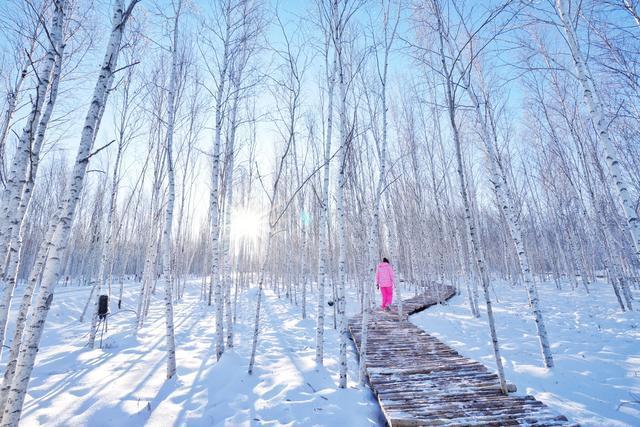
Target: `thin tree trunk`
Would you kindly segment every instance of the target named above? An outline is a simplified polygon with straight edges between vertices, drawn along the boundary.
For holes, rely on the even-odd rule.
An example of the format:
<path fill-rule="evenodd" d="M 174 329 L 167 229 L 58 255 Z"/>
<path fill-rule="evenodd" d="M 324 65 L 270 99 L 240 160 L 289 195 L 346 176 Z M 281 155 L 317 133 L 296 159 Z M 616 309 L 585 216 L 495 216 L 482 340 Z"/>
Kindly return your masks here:
<path fill-rule="evenodd" d="M 446 56 L 444 50 L 444 41 L 442 17 L 438 3 L 434 0 L 434 4 L 438 21 L 439 39 L 440 43 L 439 48 L 440 57 L 442 62 L 442 70 L 445 75 L 445 93 L 450 123 L 455 147 L 458 179 L 463 203 L 464 217 L 469 245 L 477 266 L 483 288 L 493 351 L 501 389 L 503 393 L 507 393 L 506 383 L 499 346 L 489 289 L 490 285 L 483 255 L 477 240 L 476 229 L 470 206 L 467 185 L 464 172 L 459 131 L 455 115 L 455 101 L 453 93 L 451 75 L 446 64 Z"/>
<path fill-rule="evenodd" d="M 231 268 L 232 264 L 231 243 L 231 223 L 233 204 L 233 173 L 235 165 L 235 143 L 237 123 L 237 115 L 241 77 L 240 71 L 236 70 L 239 75 L 233 77 L 236 79 L 234 86 L 235 92 L 229 119 L 229 133 L 227 141 L 226 168 L 225 184 L 226 194 L 223 243 L 223 283 L 225 291 L 225 295 L 224 302 L 226 310 L 226 346 L 233 349 L 233 326 L 231 304 Z"/>
<path fill-rule="evenodd" d="M 173 163 L 173 143 L 176 109 L 176 95 L 179 66 L 179 22 L 182 4 L 182 0 L 178 0 L 175 11 L 172 50 L 172 65 L 169 84 L 168 97 L 168 113 L 166 143 L 166 157 L 168 180 L 168 197 L 165 215 L 165 222 L 162 237 L 162 247 L 163 269 L 161 280 L 165 291 L 165 312 L 167 363 L 167 379 L 171 379 L 176 373 L 176 354 L 174 330 L 172 286 L 172 233 L 173 215 L 175 200 L 175 177 Z"/>
<path fill-rule="evenodd" d="M 223 104 L 226 94 L 226 86 L 229 63 L 229 51 L 231 24 L 231 6 L 228 0 L 226 6 L 226 31 L 223 43 L 223 54 L 216 96 L 215 117 L 215 125 L 211 182 L 210 205 L 212 256 L 211 270 L 212 276 L 211 285 L 215 287 L 216 319 L 216 356 L 219 360 L 224 351 L 223 310 L 224 312 L 222 285 L 219 275 L 220 260 L 219 239 L 220 235 L 219 212 L 219 202 L 220 156 L 221 136 L 224 116 L 223 111 Z M 211 305 L 211 296 L 213 289 L 209 290 L 209 305 Z"/>
<path fill-rule="evenodd" d="M 126 22 L 138 0 L 133 0 L 125 10 L 123 0 L 117 0 L 114 7 L 113 25 L 107 49 L 83 128 L 76 160 L 63 204 L 62 212 L 51 241 L 51 253 L 44 267 L 42 281 L 33 311 L 26 328 L 24 340 L 18 359 L 15 374 L 3 413 L 2 426 L 17 426 L 21 416 L 24 399 L 47 315 L 50 308 L 56 283 L 60 275 L 61 257 L 65 250 L 78 201 L 83 187 L 95 134 L 100 124 L 104 104 L 106 103 L 116 68 L 118 55 Z M 58 18 L 62 17 L 63 12 L 61 10 Z M 55 6 L 62 6 L 61 1 Z"/>
<path fill-rule="evenodd" d="M 482 113 L 480 101 L 473 90 L 469 80 L 467 80 L 466 88 L 475 108 L 477 117 L 480 124 L 483 139 L 487 152 L 492 179 L 491 180 L 498 199 L 499 204 L 508 225 L 508 230 L 514 245 L 534 316 L 535 320 L 540 347 L 544 362 L 546 367 L 550 368 L 554 365 L 547 332 L 539 301 L 537 290 L 530 268 L 529 259 L 523 240 L 519 221 L 512 198 L 507 190 L 505 177 L 500 172 L 494 138 L 489 129 L 489 124 Z M 489 104 L 487 108 L 492 108 Z"/>
<path fill-rule="evenodd" d="M 582 87 L 584 100 L 598 134 L 599 140 L 603 145 L 605 160 L 609 168 L 609 172 L 618 192 L 618 197 L 624 211 L 627 220 L 628 226 L 635 248 L 636 257 L 640 260 L 640 222 L 634 205 L 634 201 L 629 192 L 628 185 L 617 154 L 610 138 L 607 124 L 604 117 L 602 103 L 589 67 L 582 54 L 572 20 L 567 14 L 566 0 L 556 0 L 556 10 L 565 30 L 566 40 L 569 46 L 576 71 L 576 76 Z"/>
<path fill-rule="evenodd" d="M 109 277 L 111 274 L 110 266 L 112 262 L 113 252 L 113 246 L 112 242 L 113 236 L 113 218 L 116 207 L 116 200 L 118 189 L 119 166 L 122 154 L 123 144 L 123 131 L 121 128 L 112 180 L 109 207 L 106 220 L 106 237 L 103 241 L 101 251 L 102 251 L 98 273 L 96 287 L 98 296 L 95 300 L 93 311 L 92 320 L 87 347 L 91 349 L 94 348 L 98 322 L 98 308 L 99 298 L 105 278 L 105 270 L 109 270 Z"/>
<path fill-rule="evenodd" d="M 268 255 L 272 246 L 273 230 L 273 226 L 271 226 L 267 237 L 267 239 L 264 257 L 259 273 L 258 286 L 254 327 L 254 333 L 252 341 L 252 350 L 247 374 L 252 375 L 254 369 L 260 326 L 261 302 L 265 278 L 265 274 L 269 259 Z"/>
<path fill-rule="evenodd" d="M 20 219 L 20 225 L 17 235 L 12 239 L 9 249 L 9 263 L 0 282 L 0 289 L 4 289 L 0 306 L 0 344 L 4 343 L 8 315 L 10 304 L 17 279 L 18 272 L 21 260 L 23 237 L 28 218 L 26 214 L 30 206 L 40 159 L 40 152 L 44 142 L 45 133 L 49 123 L 57 97 L 59 83 L 61 75 L 62 57 L 64 49 L 64 43 L 60 40 L 57 49 L 55 65 L 52 71 L 49 93 L 49 99 L 40 120 L 29 158 L 30 162 L 30 169 L 25 183 L 22 190 L 22 194 L 16 217 Z M 3 350 L 0 346 L 0 355 Z"/>
<path fill-rule="evenodd" d="M 16 319 L 14 337 L 10 348 L 9 355 L 3 378 L 2 387 L 0 390 L 0 408 L 3 412 L 15 372 L 18 358 L 22 343 L 22 338 L 32 297 L 37 284 L 41 276 L 49 250 L 49 243 L 53 236 L 61 210 L 60 206 L 55 216 L 48 229 L 44 239 L 39 247 L 34 266 L 31 271 L 24 291 Z"/>
<path fill-rule="evenodd" d="M 333 106 L 335 82 L 335 78 L 337 67 L 337 58 L 335 52 L 330 71 L 327 64 L 328 80 L 328 98 L 326 138 L 324 142 L 324 157 L 322 187 L 322 203 L 320 215 L 318 275 L 318 299 L 316 333 L 316 355 L 315 360 L 317 365 L 323 365 L 324 345 L 324 340 L 325 294 L 327 279 L 327 274 L 329 226 L 329 193 L 331 144 L 333 125 Z"/>
<path fill-rule="evenodd" d="M 336 214 L 338 231 L 338 282 L 336 291 L 337 297 L 335 301 L 338 320 L 339 344 L 339 388 L 347 388 L 347 376 L 346 333 L 347 333 L 345 288 L 346 282 L 346 250 L 347 250 L 345 229 L 346 225 L 345 204 L 346 168 L 347 150 L 351 136 L 348 128 L 347 117 L 347 89 L 345 56 L 339 38 L 336 42 L 338 53 L 338 75 L 340 102 L 340 146 L 338 156 L 339 173 L 338 171 Z"/>

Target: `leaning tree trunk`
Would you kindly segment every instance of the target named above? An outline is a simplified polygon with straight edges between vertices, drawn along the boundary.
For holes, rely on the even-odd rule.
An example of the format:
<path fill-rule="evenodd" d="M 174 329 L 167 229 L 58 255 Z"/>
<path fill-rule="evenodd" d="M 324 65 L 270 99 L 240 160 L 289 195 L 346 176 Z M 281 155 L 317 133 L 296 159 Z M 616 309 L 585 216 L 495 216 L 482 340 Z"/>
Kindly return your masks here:
<path fill-rule="evenodd" d="M 15 373 L 4 410 L 1 426 L 17 426 L 21 416 L 24 399 L 48 312 L 52 302 L 54 289 L 60 274 L 61 258 L 65 251 L 76 209 L 83 186 L 94 138 L 94 133 L 99 128 L 103 106 L 106 102 L 116 69 L 118 55 L 126 22 L 138 0 L 132 0 L 128 8 L 124 9 L 124 0 L 117 0 L 114 7 L 113 25 L 103 64 L 101 68 L 83 128 L 77 155 L 72 174 L 69 181 L 67 193 L 62 203 L 62 211 L 49 246 L 51 253 L 44 266 L 41 285 L 24 334 Z"/>
<path fill-rule="evenodd" d="M 550 368 L 554 366 L 550 345 L 534 279 L 531 272 L 529 258 L 524 243 L 517 213 L 514 207 L 514 203 L 506 187 L 506 180 L 500 169 L 493 135 L 489 130 L 489 125 L 481 110 L 481 104 L 472 87 L 468 78 L 465 87 L 475 108 L 482 134 L 482 138 L 486 148 L 493 185 L 498 199 L 499 206 L 503 213 L 507 223 L 509 233 L 515 247 L 518 260 L 535 319 L 540 348 L 546 367 Z"/>
<path fill-rule="evenodd" d="M 30 67 L 32 66 L 31 57 L 32 59 L 38 41 L 36 37 L 32 37 L 29 43 L 29 48 L 25 50 L 27 54 L 25 59 L 23 60 L 21 68 L 14 85 L 7 93 L 5 102 L 6 108 L 0 130 L 0 182 L 5 185 L 5 173 L 4 166 L 7 137 L 11 129 L 11 125 L 13 118 L 18 106 L 19 95 L 22 87 L 28 75 Z"/>
<path fill-rule="evenodd" d="M 457 168 L 457 172 L 463 205 L 464 217 L 469 245 L 479 273 L 484 294 L 493 351 L 501 389 L 506 394 L 507 390 L 503 367 L 493 313 L 492 304 L 489 292 L 489 279 L 486 269 L 484 257 L 480 248 L 474 220 L 471 210 L 461 151 L 461 140 L 455 114 L 455 102 L 452 85 L 452 78 L 446 63 L 446 56 L 444 50 L 444 44 L 443 25 L 438 3 L 434 0 L 434 4 L 438 21 L 439 39 L 439 52 L 442 65 L 442 70 L 445 76 L 445 95 L 448 113 L 455 149 Z"/>
<path fill-rule="evenodd" d="M 61 69 L 64 44 L 59 40 L 55 62 L 51 77 L 51 83 L 49 91 L 49 99 L 40 120 L 30 155 L 30 169 L 25 183 L 22 190 L 22 194 L 16 217 L 20 220 L 20 226 L 11 241 L 8 254 L 9 260 L 3 277 L 0 281 L 0 289 L 4 290 L 0 304 L 0 344 L 4 343 L 9 308 L 15 287 L 22 254 L 23 237 L 28 218 L 26 214 L 29 209 L 39 166 L 40 152 L 44 142 L 45 135 L 57 97 L 59 83 L 61 75 Z M 3 350 L 0 346 L 0 355 Z"/>
<path fill-rule="evenodd" d="M 566 0 L 556 0 L 556 10 L 565 30 L 566 40 L 570 50 L 576 71 L 576 76 L 582 86 L 584 100 L 598 134 L 600 142 L 603 144 L 605 161 L 608 166 L 611 177 L 617 189 L 619 200 L 625 213 L 628 224 L 628 228 L 634 244 L 636 257 L 640 258 L 640 222 L 634 204 L 634 200 L 629 192 L 628 185 L 617 154 L 610 138 L 601 100 L 594 80 L 589 67 L 580 49 L 578 38 L 571 19 L 567 14 Z"/>
<path fill-rule="evenodd" d="M 252 341 L 252 348 L 248 370 L 248 374 L 252 376 L 254 367 L 260 328 L 261 303 L 265 278 L 265 274 L 268 263 L 270 250 L 272 245 L 273 233 L 274 228 L 271 224 L 268 234 L 264 256 L 259 273 L 258 286 L 254 327 L 254 333 Z"/>
<path fill-rule="evenodd" d="M 20 138 L 17 144 L 17 149 L 12 161 L 10 172 L 2 196 L 2 209 L 0 217 L 0 276 L 4 275 L 5 262 L 8 253 L 11 240 L 16 238 L 18 228 L 22 219 L 17 216 L 24 186 L 28 177 L 28 169 L 34 140 L 45 100 L 55 74 L 54 68 L 58 54 L 63 44 L 63 28 L 65 16 L 64 10 L 66 0 L 56 0 L 54 4 L 54 11 L 50 32 L 50 44 L 43 61 L 37 72 L 38 77 L 35 96 L 32 102 L 31 110 L 28 116 Z"/>
<path fill-rule="evenodd" d="M 472 255 L 475 259 L 484 293 L 488 320 L 494 355 L 502 392 L 506 393 L 506 384 L 502 362 L 500 354 L 498 340 L 492 308 L 492 304 L 489 292 L 489 280 L 483 255 L 477 241 L 476 230 L 471 213 L 463 168 L 459 135 L 457 130 L 457 125 L 453 124 L 456 128 L 453 132 L 456 148 L 457 170 L 463 203 L 464 215 L 468 240 Z M 455 119 L 452 112 L 450 112 L 452 123 Z"/>
<path fill-rule="evenodd" d="M 18 143 L 8 178 L 2 196 L 3 209 L 0 218 L 0 306 L 0 345 L 3 343 L 9 308 L 15 282 L 8 279 L 16 274 L 11 273 L 11 264 L 20 263 L 18 250 L 21 228 L 29 201 L 22 198 L 30 199 L 29 180 L 34 177 L 33 169 L 29 173 L 29 166 L 37 152 L 38 156 L 57 95 L 57 88 L 60 77 L 61 58 L 64 45 L 63 40 L 63 31 L 65 16 L 65 0 L 56 0 L 54 4 L 54 10 L 50 32 L 50 44 L 43 62 L 38 72 L 38 82 L 31 110 Z M 49 102 L 43 115 L 42 111 L 48 91 L 49 93 Z"/>
<path fill-rule="evenodd" d="M 29 275 L 18 311 L 15 323 L 14 337 L 10 347 L 9 356 L 5 370 L 1 389 L 0 390 L 0 411 L 4 408 L 6 401 L 16 369 L 16 365 L 22 343 L 22 337 L 27 319 L 28 311 L 31 305 L 31 301 L 33 293 L 40 278 L 49 250 L 48 242 L 52 239 L 62 207 L 60 205 L 56 213 L 38 250 L 34 266 Z"/>

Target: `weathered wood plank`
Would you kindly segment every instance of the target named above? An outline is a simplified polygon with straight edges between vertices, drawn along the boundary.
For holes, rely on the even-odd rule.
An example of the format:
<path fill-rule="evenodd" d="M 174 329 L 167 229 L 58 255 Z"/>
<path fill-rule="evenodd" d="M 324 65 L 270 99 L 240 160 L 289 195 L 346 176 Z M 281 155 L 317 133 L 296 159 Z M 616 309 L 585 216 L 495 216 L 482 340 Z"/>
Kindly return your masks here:
<path fill-rule="evenodd" d="M 504 395 L 500 390 L 498 376 L 481 363 L 464 357 L 444 343 L 406 320 L 399 320 L 395 305 L 390 312 L 375 311 L 370 315 L 366 361 L 368 378 L 373 391 L 376 395 L 389 425 L 394 426 L 480 426 L 564 426 L 571 425 L 565 417 L 554 412 L 531 396 Z M 438 303 L 434 285 L 431 290 L 416 297 L 403 301 L 404 314 L 414 314 Z M 362 317 L 358 315 L 349 320 L 348 327 L 356 348 L 360 348 Z M 441 286 L 441 300 L 445 301 L 455 295 L 454 287 Z"/>

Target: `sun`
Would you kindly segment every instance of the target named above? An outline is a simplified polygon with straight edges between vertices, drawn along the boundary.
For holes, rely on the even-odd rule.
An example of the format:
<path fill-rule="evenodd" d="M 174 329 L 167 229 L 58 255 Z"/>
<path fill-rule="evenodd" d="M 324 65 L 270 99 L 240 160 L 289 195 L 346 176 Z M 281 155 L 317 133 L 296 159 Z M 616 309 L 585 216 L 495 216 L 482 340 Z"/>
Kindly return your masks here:
<path fill-rule="evenodd" d="M 230 236 L 233 240 L 238 241 L 245 239 L 248 240 L 257 240 L 264 230 L 264 219 L 260 212 L 249 209 L 243 208 L 233 211 L 231 217 L 231 224 Z"/>

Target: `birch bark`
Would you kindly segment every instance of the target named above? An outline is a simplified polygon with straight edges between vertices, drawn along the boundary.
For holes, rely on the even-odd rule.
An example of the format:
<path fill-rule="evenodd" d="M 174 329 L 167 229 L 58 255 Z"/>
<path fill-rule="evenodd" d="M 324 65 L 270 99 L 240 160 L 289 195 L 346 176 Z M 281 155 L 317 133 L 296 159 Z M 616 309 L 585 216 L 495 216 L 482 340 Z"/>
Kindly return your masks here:
<path fill-rule="evenodd" d="M 65 15 L 65 0 L 56 0 L 54 4 L 54 10 L 51 23 L 50 36 L 50 44 L 47 49 L 45 57 L 40 67 L 35 74 L 37 83 L 35 96 L 32 101 L 31 108 L 20 137 L 2 196 L 2 209 L 0 217 L 0 277 L 5 276 L 6 261 L 10 250 L 10 241 L 16 240 L 22 219 L 18 215 L 24 188 L 28 179 L 28 172 L 31 152 L 45 101 L 55 73 L 54 69 L 59 52 L 63 44 L 63 30 Z M 4 296 L 7 284 L 3 282 L 1 292 Z"/>
<path fill-rule="evenodd" d="M 97 330 L 98 320 L 98 306 L 99 298 L 105 279 L 105 271 L 112 272 L 110 267 L 113 254 L 113 217 L 115 212 L 118 189 L 119 169 L 123 148 L 123 129 L 121 129 L 120 135 L 111 184 L 111 191 L 108 212 L 107 210 L 105 237 L 102 244 L 102 251 L 98 273 L 96 286 L 98 298 L 95 299 L 93 310 L 92 320 L 87 347 L 93 350 Z"/>
<path fill-rule="evenodd" d="M 628 228 L 634 244 L 636 257 L 640 258 L 640 224 L 633 200 L 629 192 L 627 180 L 622 169 L 618 155 L 611 141 L 605 120 L 602 102 L 588 64 L 584 59 L 572 21 L 568 14 L 567 0 L 555 0 L 556 11 L 565 30 L 566 40 L 570 50 L 576 71 L 577 78 L 582 87 L 584 100 L 592 120 L 604 149 L 605 161 L 609 168 L 611 178 L 617 189 L 619 202 L 620 202 L 627 220 Z"/>
<path fill-rule="evenodd" d="M 223 109 L 226 93 L 227 76 L 230 62 L 231 20 L 231 2 L 227 0 L 225 7 L 225 34 L 223 42 L 223 55 L 221 59 L 220 71 L 216 94 L 214 139 L 210 199 L 210 206 L 212 253 L 211 270 L 212 277 L 210 286 L 215 286 L 216 320 L 216 356 L 219 360 L 224 351 L 223 313 L 224 309 L 222 291 L 222 283 L 219 276 L 220 256 L 219 239 L 220 235 L 219 212 L 220 153 L 222 130 L 224 115 Z M 211 305 L 211 296 L 214 290 L 210 288 L 209 293 L 209 305 Z"/>
<path fill-rule="evenodd" d="M 252 376 L 255 363 L 255 359 L 257 351 L 257 347 L 259 335 L 261 308 L 261 303 L 266 270 L 268 263 L 268 257 L 267 255 L 270 251 L 272 246 L 273 232 L 274 227 L 271 225 L 268 233 L 264 258 L 259 273 L 257 297 L 254 325 L 254 332 L 252 342 L 252 350 L 248 370 L 248 374 Z"/>
<path fill-rule="evenodd" d="M 31 301 L 34 291 L 39 280 L 49 251 L 49 244 L 54 234 L 62 207 L 60 206 L 38 250 L 35 263 L 28 278 L 17 315 L 13 341 L 10 348 L 9 355 L 3 378 L 2 386 L 0 390 L 0 411 L 4 412 L 6 401 L 16 369 L 16 365 L 22 343 L 23 332 L 26 324 L 28 311 L 31 305 Z"/>
<path fill-rule="evenodd" d="M 30 63 L 28 58 L 32 57 L 36 45 L 37 37 L 32 37 L 26 57 L 23 61 L 23 65 L 21 68 L 14 85 L 7 93 L 5 102 L 7 106 L 0 129 L 0 180 L 3 184 L 5 179 L 4 163 L 4 159 L 7 136 L 8 136 L 14 114 L 16 110 L 20 91 L 25 80 L 28 74 L 28 70 Z"/>
<path fill-rule="evenodd" d="M 231 304 L 231 276 L 232 256 L 230 248 L 231 244 L 231 221 L 233 205 L 233 173 L 235 165 L 235 146 L 236 130 L 238 125 L 237 120 L 237 114 L 240 95 L 241 70 L 242 64 L 234 71 L 238 74 L 229 79 L 233 82 L 234 94 L 229 120 L 229 134 L 227 140 L 226 168 L 225 183 L 226 194 L 223 243 L 223 284 L 225 288 L 225 318 L 227 330 L 226 333 L 226 346 L 233 349 L 233 328 Z"/>
<path fill-rule="evenodd" d="M 489 129 L 489 125 L 482 112 L 480 102 L 473 89 L 469 80 L 467 80 L 466 88 L 469 96 L 473 103 L 480 126 L 489 162 L 489 167 L 492 178 L 491 180 L 498 198 L 500 207 L 507 221 L 509 233 L 515 247 L 517 256 L 535 319 L 539 343 L 545 366 L 551 368 L 554 364 L 545 323 L 541 309 L 535 282 L 530 268 L 529 257 L 524 244 L 521 228 L 512 199 L 506 190 L 506 182 L 504 174 L 500 173 L 494 138 Z"/>
<path fill-rule="evenodd" d="M 172 63 L 168 94 L 168 113 L 166 143 L 166 157 L 168 180 L 168 198 L 166 206 L 165 221 L 162 237 L 162 252 L 163 270 L 161 280 L 165 293 L 165 313 L 167 360 L 167 379 L 171 379 L 176 373 L 176 354 L 173 317 L 172 276 L 172 233 L 173 215 L 175 200 L 175 178 L 173 162 L 173 144 L 176 110 L 176 91 L 179 65 L 179 22 L 182 4 L 182 0 L 178 0 L 175 10 L 172 50 Z"/>
<path fill-rule="evenodd" d="M 337 184 L 336 207 L 336 212 L 338 232 L 338 250 L 339 254 L 338 267 L 338 285 L 336 291 L 336 305 L 338 321 L 338 330 L 340 338 L 339 347 L 339 388 L 346 388 L 347 380 L 346 333 L 345 293 L 346 271 L 346 255 L 347 248 L 345 226 L 345 198 L 346 176 L 346 155 L 349 142 L 351 136 L 348 129 L 347 114 L 347 90 L 345 57 L 340 34 L 344 29 L 337 25 L 335 39 L 338 61 L 338 82 L 340 102 L 339 116 L 340 120 L 340 147 L 338 153 L 338 162 L 339 168 Z M 334 14 L 338 15 L 337 0 L 334 0 L 335 6 Z"/>
<path fill-rule="evenodd" d="M 382 137 L 379 154 L 380 167 L 374 197 L 372 218 L 370 224 L 368 248 L 370 268 L 366 283 L 364 283 L 364 309 L 362 314 L 361 337 L 359 364 L 359 375 L 360 383 L 364 385 L 367 381 L 366 372 L 366 359 L 371 291 L 372 285 L 367 281 L 375 277 L 375 269 L 379 261 L 379 242 L 380 238 L 379 219 L 382 193 L 385 182 L 388 132 L 387 81 L 389 61 L 389 56 L 395 37 L 400 15 L 399 10 L 394 24 L 389 32 L 389 15 L 391 2 L 388 2 L 384 9 L 383 24 L 384 48 L 382 68 L 378 67 L 378 71 L 381 87 L 380 99 L 382 106 Z"/>
<path fill-rule="evenodd" d="M 333 126 L 333 105 L 334 99 L 335 77 L 337 69 L 337 55 L 334 51 L 333 61 L 331 66 L 325 60 L 325 67 L 327 72 L 328 88 L 327 122 L 326 135 L 324 143 L 324 157 L 322 187 L 322 205 L 320 209 L 320 219 L 319 242 L 318 247 L 319 251 L 318 268 L 318 299 L 316 333 L 316 356 L 315 360 L 317 365 L 323 365 L 324 345 L 324 317 L 325 309 L 324 304 L 327 279 L 328 246 L 329 228 L 329 196 L 330 166 L 331 146 Z M 327 46 L 327 59 L 329 54 Z"/>
<path fill-rule="evenodd" d="M 84 182 L 95 133 L 99 127 L 104 106 L 113 80 L 125 25 L 134 7 L 139 0 L 133 0 L 125 10 L 124 0 L 117 0 L 115 4 L 111 32 L 104 60 L 97 80 L 92 99 L 84 124 L 76 159 L 63 204 L 62 212 L 50 243 L 51 252 L 44 266 L 41 286 L 33 308 L 33 315 L 29 318 L 16 366 L 16 370 L 7 399 L 1 424 L 3 426 L 17 426 L 20 418 L 27 387 L 34 364 L 36 355 L 46 319 L 53 297 L 53 292 L 60 274 L 61 257 L 65 250 L 76 208 Z"/>
<path fill-rule="evenodd" d="M 451 71 L 447 65 L 444 47 L 445 40 L 443 23 L 439 3 L 435 0 L 433 2 L 437 21 L 439 44 L 439 53 L 442 66 L 442 71 L 445 77 L 445 97 L 447 105 L 448 115 L 453 137 L 455 148 L 458 178 L 463 205 L 465 223 L 469 245 L 478 270 L 484 294 L 491 339 L 501 390 L 506 394 L 507 390 L 503 367 L 493 313 L 492 304 L 489 292 L 489 279 L 485 264 L 484 256 L 479 245 L 476 227 L 472 214 L 465 175 L 461 149 L 461 139 L 455 114 L 456 108 L 452 84 Z"/>
<path fill-rule="evenodd" d="M 29 218 L 26 214 L 29 209 L 32 197 L 40 159 L 40 152 L 44 142 L 45 133 L 52 114 L 57 97 L 59 83 L 61 75 L 62 59 L 64 47 L 63 37 L 60 33 L 60 39 L 54 42 L 59 44 L 54 47 L 56 51 L 54 68 L 51 75 L 48 101 L 38 124 L 38 128 L 29 158 L 29 170 L 26 181 L 23 186 L 16 218 L 20 220 L 20 225 L 16 235 L 12 238 L 9 248 L 9 259 L 4 276 L 0 280 L 0 289 L 4 290 L 0 304 L 0 344 L 4 343 L 7 322 L 10 305 L 15 287 L 22 254 L 23 235 Z"/>

